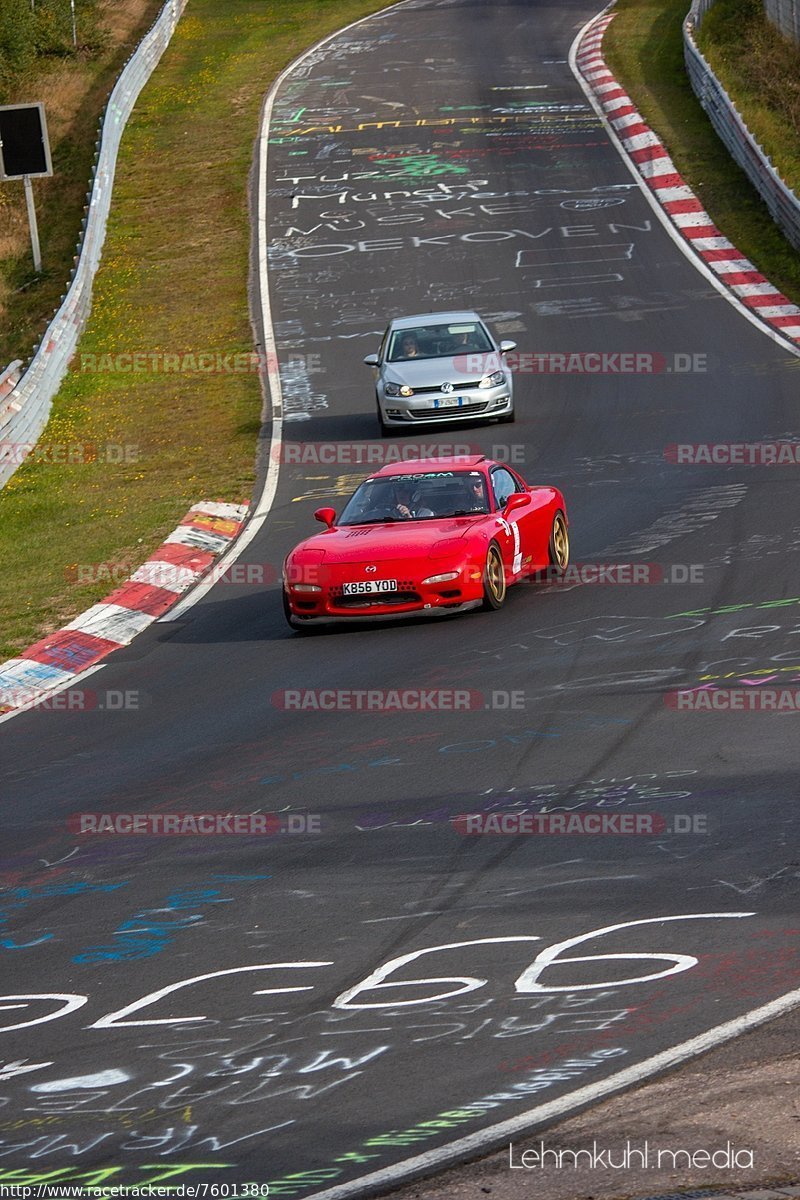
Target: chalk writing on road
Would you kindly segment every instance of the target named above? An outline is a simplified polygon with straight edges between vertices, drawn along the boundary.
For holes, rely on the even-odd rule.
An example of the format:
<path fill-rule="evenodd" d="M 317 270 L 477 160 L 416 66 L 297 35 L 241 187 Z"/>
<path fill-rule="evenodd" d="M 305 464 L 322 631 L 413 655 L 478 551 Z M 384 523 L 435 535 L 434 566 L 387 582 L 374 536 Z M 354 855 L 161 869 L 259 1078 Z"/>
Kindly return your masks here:
<path fill-rule="evenodd" d="M 730 912 L 722 913 L 701 913 L 640 919 L 595 929 L 541 950 L 513 985 L 517 992 L 568 992 L 634 985 L 659 979 L 691 969 L 698 961 L 694 955 L 657 952 L 560 957 L 563 952 L 600 937 L 648 925 L 676 922 L 735 919 L 753 916 L 754 912 Z M 399 970 L 422 957 L 451 950 L 500 944 L 541 941 L 541 936 L 528 934 L 448 943 L 412 951 L 382 965 L 357 984 L 341 993 L 332 1003 L 335 1008 L 365 1007 L 370 1008 L 412 1006 L 438 999 L 445 999 L 482 988 L 488 979 L 462 976 L 387 980 Z M 278 974 L 267 978 L 268 987 L 256 989 L 253 995 L 272 995 L 312 991 L 316 985 L 304 974 L 335 965 L 330 961 L 297 961 L 254 964 L 204 973 L 165 986 L 95 1020 L 88 1028 L 100 1029 L 139 1026 L 195 1024 L 206 1020 L 205 1015 L 191 1012 L 178 1016 L 152 1016 L 152 1009 L 167 997 L 219 978 L 265 971 Z M 670 964 L 664 970 L 620 980 L 565 984 L 563 980 L 541 982 L 545 969 L 574 962 L 602 962 L 621 958 Z M 54 999 L 61 1005 L 58 1009 L 0 1028 L 0 1032 L 29 1027 L 66 1016 L 88 1003 L 88 996 L 72 993 L 0 996 L 0 1010 L 34 1007 L 37 1001 L 49 1005 Z M 391 1000 L 356 1000 L 364 993 L 406 988 L 412 993 L 397 999 L 396 991 Z M 418 988 L 436 987 L 441 984 L 456 984 L 443 992 L 420 994 Z M 303 972 L 299 977 L 284 977 L 285 972 Z"/>

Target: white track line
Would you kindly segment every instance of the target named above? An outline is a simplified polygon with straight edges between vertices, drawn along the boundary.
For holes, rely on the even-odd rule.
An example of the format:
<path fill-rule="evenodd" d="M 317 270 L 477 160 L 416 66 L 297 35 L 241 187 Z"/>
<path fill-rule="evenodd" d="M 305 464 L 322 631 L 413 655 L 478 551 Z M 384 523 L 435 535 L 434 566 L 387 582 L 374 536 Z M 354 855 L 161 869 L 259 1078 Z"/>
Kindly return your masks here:
<path fill-rule="evenodd" d="M 255 511 L 236 541 L 217 563 L 211 577 L 201 581 L 159 620 L 164 624 L 180 619 L 214 586 L 228 565 L 235 562 L 260 531 L 272 508 L 279 481 L 283 418 L 282 393 L 269 292 L 267 195 L 268 145 L 271 118 L 277 93 L 284 82 L 305 59 L 333 40 L 366 21 L 380 19 L 388 12 L 401 6 L 404 0 L 355 21 L 331 34 L 307 49 L 280 74 L 268 92 L 263 109 L 258 151 L 257 212 L 258 303 L 260 308 L 268 368 L 267 374 L 269 395 L 264 398 L 271 403 L 272 428 L 267 475 Z"/>
<path fill-rule="evenodd" d="M 578 48 L 588 28 L 614 5 L 614 0 L 608 4 L 584 25 L 575 38 L 570 49 L 568 59 L 571 70 L 594 110 L 601 120 L 609 138 L 652 209 L 671 239 L 689 261 L 729 303 L 757 329 L 791 354 L 800 358 L 800 348 L 758 319 L 753 313 L 692 250 L 690 245 L 679 233 L 625 150 L 589 84 L 583 77 L 577 65 Z"/>
<path fill-rule="evenodd" d="M 537 1127 L 565 1116 L 577 1108 L 593 1104 L 619 1091 L 628 1088 L 710 1050 L 800 1005 L 800 988 L 780 998 L 615 1074 L 605 1080 L 582 1087 L 566 1096 L 534 1108 L 515 1117 L 486 1128 L 436 1150 L 432 1150 L 355 1180 L 308 1196 L 305 1200 L 340 1200 L 364 1194 L 365 1188 L 394 1187 L 409 1176 L 429 1174 L 468 1156 L 475 1157 L 495 1149 L 506 1139 L 531 1132 Z"/>

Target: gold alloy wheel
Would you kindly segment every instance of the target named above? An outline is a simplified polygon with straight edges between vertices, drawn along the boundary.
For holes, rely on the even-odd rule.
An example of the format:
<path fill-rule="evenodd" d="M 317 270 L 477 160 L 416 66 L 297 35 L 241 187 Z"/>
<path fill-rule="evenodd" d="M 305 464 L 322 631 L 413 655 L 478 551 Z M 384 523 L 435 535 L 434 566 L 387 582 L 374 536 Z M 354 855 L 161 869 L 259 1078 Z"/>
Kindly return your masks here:
<path fill-rule="evenodd" d="M 484 585 L 484 608 L 498 610 L 505 601 L 507 588 L 504 565 L 498 546 L 493 543 L 488 550 L 483 579 Z"/>
<path fill-rule="evenodd" d="M 552 564 L 560 571 L 565 571 L 569 561 L 569 537 L 565 518 L 563 514 L 559 511 L 554 518 L 550 542 L 550 555 Z"/>

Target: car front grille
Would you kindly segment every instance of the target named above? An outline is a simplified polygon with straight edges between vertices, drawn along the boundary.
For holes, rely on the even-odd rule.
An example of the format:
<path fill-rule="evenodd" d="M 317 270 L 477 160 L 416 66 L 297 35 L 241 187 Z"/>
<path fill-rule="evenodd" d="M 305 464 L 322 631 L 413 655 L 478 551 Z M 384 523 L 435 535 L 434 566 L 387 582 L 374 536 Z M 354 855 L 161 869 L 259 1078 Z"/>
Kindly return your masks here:
<path fill-rule="evenodd" d="M 337 608 L 367 609 L 402 605 L 421 602 L 421 598 L 418 593 L 411 591 L 398 591 L 396 592 L 367 595 L 347 596 L 340 595 L 331 597 L 331 604 Z"/>
<path fill-rule="evenodd" d="M 330 603 L 337 608 L 353 608 L 364 609 L 380 607 L 388 607 L 420 602 L 422 597 L 414 590 L 414 584 L 412 580 L 401 580 L 398 584 L 398 589 L 392 592 L 354 595 L 344 595 L 341 587 L 333 587 L 330 591 Z"/>
<path fill-rule="evenodd" d="M 461 383 L 453 383 L 453 394 L 459 394 L 464 391 L 478 388 L 480 381 L 474 380 Z M 422 395 L 434 393 L 441 394 L 441 389 L 440 385 L 429 385 L 431 386 L 417 387 L 412 389 L 413 395 Z"/>
<path fill-rule="evenodd" d="M 488 402 L 476 402 L 462 407 L 424 410 L 409 410 L 409 415 L 413 421 L 438 421 L 455 419 L 462 417 L 475 415 L 486 411 Z"/>

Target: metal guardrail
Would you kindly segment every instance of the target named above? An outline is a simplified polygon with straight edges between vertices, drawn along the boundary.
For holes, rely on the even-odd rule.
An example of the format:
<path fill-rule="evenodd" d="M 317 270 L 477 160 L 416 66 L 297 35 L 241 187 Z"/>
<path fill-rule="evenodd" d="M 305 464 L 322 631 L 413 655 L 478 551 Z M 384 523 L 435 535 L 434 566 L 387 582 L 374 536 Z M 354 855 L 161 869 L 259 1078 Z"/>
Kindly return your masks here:
<path fill-rule="evenodd" d="M 23 365 L 21 360 L 14 360 L 4 371 L 0 372 L 0 413 L 1 415 L 9 397 L 20 380 L 22 372 L 21 369 Z"/>
<path fill-rule="evenodd" d="M 800 43 L 800 0 L 764 0 L 764 7 L 768 18 L 782 33 Z"/>
<path fill-rule="evenodd" d="M 100 124 L 91 188 L 68 290 L 13 392 L 13 404 L 0 404 L 0 488 L 5 484 L 24 459 L 24 447 L 37 442 L 48 420 L 52 404 L 91 310 L 92 289 L 105 238 L 118 152 L 124 128 L 142 89 L 149 79 L 171 39 L 188 0 L 167 0 L 161 12 L 123 68 L 111 93 Z"/>
<path fill-rule="evenodd" d="M 693 89 L 717 133 L 737 163 L 744 171 L 763 199 L 773 219 L 794 248 L 800 250 L 800 200 L 785 184 L 762 149 L 749 130 L 742 117 L 696 44 L 695 32 L 716 0 L 694 0 L 683 26 L 684 53 L 687 72 Z"/>

